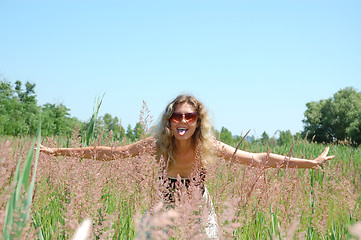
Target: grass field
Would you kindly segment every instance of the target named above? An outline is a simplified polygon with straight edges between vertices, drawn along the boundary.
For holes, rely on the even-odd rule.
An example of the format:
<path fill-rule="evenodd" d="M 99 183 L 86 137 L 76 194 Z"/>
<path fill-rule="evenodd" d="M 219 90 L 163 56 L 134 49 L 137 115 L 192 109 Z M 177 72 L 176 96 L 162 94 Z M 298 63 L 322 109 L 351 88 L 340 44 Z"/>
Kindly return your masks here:
<path fill-rule="evenodd" d="M 106 162 L 102 162 L 89 159 L 82 159 L 76 156 L 68 157 L 57 157 L 40 154 L 38 161 L 35 189 L 30 216 L 22 235 L 23 239 L 70 239 L 80 222 L 90 216 L 92 222 L 91 239 L 142 239 L 147 236 L 152 239 L 205 239 L 203 225 L 204 215 L 201 209 L 189 199 L 179 203 L 178 207 L 170 209 L 161 207 L 161 187 L 159 165 L 144 147 L 144 153 L 138 157 Z M 315 170 L 289 169 L 264 169 L 232 164 L 221 159 L 215 164 L 208 167 L 206 185 L 211 195 L 217 215 L 220 238 L 225 239 L 352 239 L 348 227 L 361 220 L 361 149 L 340 144 L 330 146 L 330 154 L 336 158 L 325 164 L 322 169 Z M 0 220 L 1 234 L 4 224 L 6 204 L 10 198 L 14 185 L 14 174 L 19 159 L 25 159 L 31 145 L 31 140 L 24 138 L 1 138 L 0 143 Z M 321 154 L 325 146 L 300 140 L 295 143 L 292 152 L 292 156 L 312 159 Z M 264 146 L 244 142 L 240 149 L 253 152 L 264 152 L 268 150 L 275 153 L 288 155 L 292 146 L 277 146 L 271 149 Z M 57 146 L 64 144 L 61 139 L 44 139 L 43 144 L 47 146 Z M 106 138 L 95 144 L 114 146 L 122 144 Z M 67 143 L 72 147 L 79 146 L 80 140 L 75 137 Z M 146 211 L 154 214 L 144 215 Z"/>

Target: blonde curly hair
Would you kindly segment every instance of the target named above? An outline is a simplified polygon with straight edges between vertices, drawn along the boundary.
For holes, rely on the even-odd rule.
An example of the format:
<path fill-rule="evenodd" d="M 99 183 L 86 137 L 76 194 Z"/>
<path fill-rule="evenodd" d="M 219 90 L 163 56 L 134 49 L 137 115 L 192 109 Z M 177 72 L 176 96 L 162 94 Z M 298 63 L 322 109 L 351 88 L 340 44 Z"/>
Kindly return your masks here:
<path fill-rule="evenodd" d="M 176 161 L 174 157 L 174 151 L 176 150 L 175 139 L 173 133 L 171 129 L 170 118 L 176 108 L 178 104 L 187 103 L 193 106 L 198 115 L 197 123 L 198 126 L 192 136 L 192 141 L 197 154 L 200 158 L 202 166 L 205 166 L 213 161 L 214 157 L 214 144 L 215 138 L 213 134 L 212 127 L 208 113 L 204 105 L 197 99 L 191 95 L 185 95 L 183 94 L 178 96 L 171 102 L 167 106 L 161 117 L 159 124 L 156 128 L 156 132 L 155 136 L 157 144 L 157 151 L 162 158 L 168 163 L 171 161 Z"/>

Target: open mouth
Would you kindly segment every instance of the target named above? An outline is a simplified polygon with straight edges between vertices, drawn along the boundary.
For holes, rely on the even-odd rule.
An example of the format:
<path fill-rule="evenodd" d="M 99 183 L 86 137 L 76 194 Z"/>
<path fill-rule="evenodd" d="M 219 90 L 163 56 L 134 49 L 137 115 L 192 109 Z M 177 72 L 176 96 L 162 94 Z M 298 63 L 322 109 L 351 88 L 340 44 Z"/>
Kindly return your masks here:
<path fill-rule="evenodd" d="M 182 136 L 189 130 L 186 128 L 177 128 L 178 133 L 181 137 Z"/>

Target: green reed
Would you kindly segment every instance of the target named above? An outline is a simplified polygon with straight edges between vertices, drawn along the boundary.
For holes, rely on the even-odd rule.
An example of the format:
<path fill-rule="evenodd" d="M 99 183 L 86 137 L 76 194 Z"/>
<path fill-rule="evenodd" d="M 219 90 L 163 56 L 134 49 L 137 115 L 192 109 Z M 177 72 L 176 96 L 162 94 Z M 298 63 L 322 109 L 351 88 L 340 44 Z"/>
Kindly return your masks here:
<path fill-rule="evenodd" d="M 6 212 L 4 225 L 3 232 L 3 240 L 16 239 L 22 236 L 24 230 L 28 222 L 30 215 L 31 211 L 30 207 L 32 203 L 35 185 L 35 180 L 39 155 L 39 148 L 41 141 L 41 125 L 39 125 L 37 141 L 37 146 L 35 156 L 34 155 L 34 143 L 31 147 L 27 156 L 24 161 L 23 166 L 21 172 L 20 170 L 22 163 L 21 157 L 19 158 L 17 166 L 12 180 L 14 184 L 14 188 L 10 198 L 6 206 Z M 32 174 L 31 173 L 32 162 L 33 156 L 35 159 L 34 168 Z M 39 232 L 39 238 L 42 238 L 41 229 Z"/>
<path fill-rule="evenodd" d="M 104 97 L 104 94 L 101 99 L 98 97 L 94 105 L 93 112 L 92 116 L 89 122 L 88 128 L 86 134 L 82 136 L 83 146 L 89 146 L 91 142 L 92 142 L 96 139 L 95 132 L 96 123 L 99 111 Z"/>

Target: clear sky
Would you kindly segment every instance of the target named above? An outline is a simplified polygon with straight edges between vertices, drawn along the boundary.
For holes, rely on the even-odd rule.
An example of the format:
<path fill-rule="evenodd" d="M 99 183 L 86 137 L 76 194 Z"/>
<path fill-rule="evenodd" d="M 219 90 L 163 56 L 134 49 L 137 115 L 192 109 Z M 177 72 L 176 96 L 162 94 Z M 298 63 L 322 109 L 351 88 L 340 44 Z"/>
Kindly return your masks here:
<path fill-rule="evenodd" d="M 92 113 L 95 97 L 105 94 L 100 114 L 109 113 L 120 118 L 125 128 L 129 124 L 133 126 L 138 121 L 143 99 L 147 104 L 156 122 L 167 103 L 180 93 L 190 93 L 201 99 L 210 112 L 215 126 L 219 131 L 223 125 L 235 135 L 239 135 L 251 129 L 250 135 L 260 136 L 264 130 L 272 136 L 276 130 L 290 130 L 295 133 L 303 129 L 303 120 L 307 102 L 329 98 L 340 89 L 351 86 L 361 92 L 361 1 L 351 0 L 251 0 L 247 1 L 207 0 L 122 1 L 94 0 L 0 0 L 0 75 L 9 82 L 21 81 L 35 83 L 38 103 L 61 103 L 71 109 L 71 115 L 87 121 Z"/>

